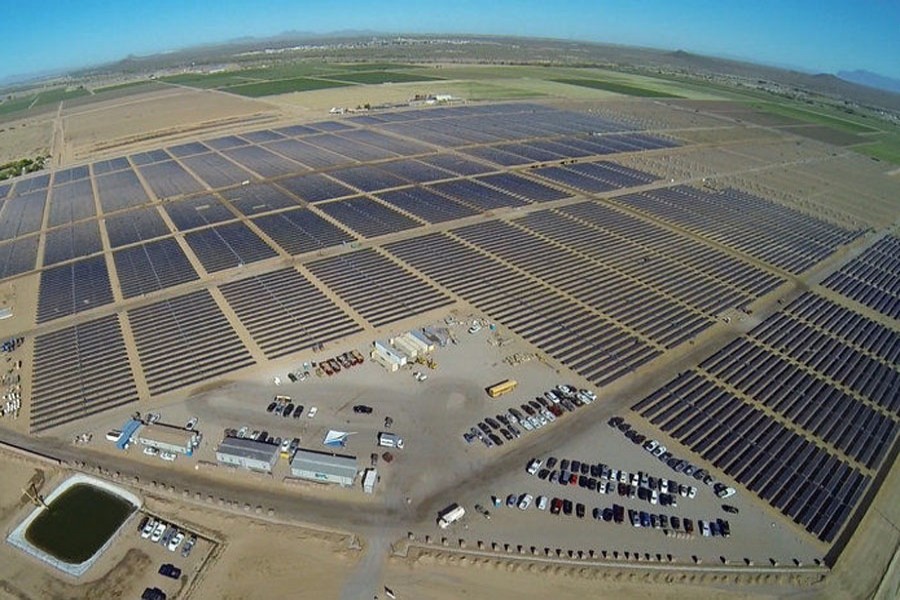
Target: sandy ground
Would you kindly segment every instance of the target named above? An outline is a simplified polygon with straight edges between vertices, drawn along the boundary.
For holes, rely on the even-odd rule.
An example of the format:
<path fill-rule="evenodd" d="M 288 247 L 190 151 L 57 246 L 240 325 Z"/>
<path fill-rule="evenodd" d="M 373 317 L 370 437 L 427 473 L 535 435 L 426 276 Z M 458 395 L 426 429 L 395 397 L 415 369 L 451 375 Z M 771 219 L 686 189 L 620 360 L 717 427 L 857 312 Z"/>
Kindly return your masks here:
<path fill-rule="evenodd" d="M 37 117 L 32 119 L 22 120 L 4 123 L 0 123 L 0 160 L 0 164 L 10 161 L 25 158 L 33 158 L 39 155 L 46 155 L 50 149 L 52 129 L 52 119 L 45 117 Z"/>
<path fill-rule="evenodd" d="M 264 102 L 225 93 L 178 87 L 78 107 L 63 113 L 66 146 L 73 160 L 81 160 L 112 151 L 121 153 L 121 146 L 151 140 L 158 145 L 161 138 L 187 133 L 197 134 L 217 125 L 239 123 L 240 119 L 273 114 L 273 106 Z"/>

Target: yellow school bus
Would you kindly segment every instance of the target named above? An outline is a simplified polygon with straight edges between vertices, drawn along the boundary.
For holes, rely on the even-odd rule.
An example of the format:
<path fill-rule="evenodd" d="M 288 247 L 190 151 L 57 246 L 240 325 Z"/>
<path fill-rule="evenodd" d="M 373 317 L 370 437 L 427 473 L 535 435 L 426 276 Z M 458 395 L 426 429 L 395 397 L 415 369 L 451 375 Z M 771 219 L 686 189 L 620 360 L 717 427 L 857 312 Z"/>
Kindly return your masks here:
<path fill-rule="evenodd" d="M 507 379 L 486 388 L 487 393 L 492 399 L 510 392 L 517 387 L 517 383 L 515 380 Z"/>

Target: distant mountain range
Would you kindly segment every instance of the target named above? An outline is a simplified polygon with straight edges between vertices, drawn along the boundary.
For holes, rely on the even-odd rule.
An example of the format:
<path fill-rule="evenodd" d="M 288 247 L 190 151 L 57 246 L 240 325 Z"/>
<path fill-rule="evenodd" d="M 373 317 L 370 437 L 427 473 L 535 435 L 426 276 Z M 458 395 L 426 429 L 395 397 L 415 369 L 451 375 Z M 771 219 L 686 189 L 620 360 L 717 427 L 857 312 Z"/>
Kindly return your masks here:
<path fill-rule="evenodd" d="M 873 88 L 879 89 L 896 93 L 900 93 L 900 80 L 884 76 L 864 70 L 856 70 L 852 71 L 839 71 L 836 76 L 846 81 Z"/>

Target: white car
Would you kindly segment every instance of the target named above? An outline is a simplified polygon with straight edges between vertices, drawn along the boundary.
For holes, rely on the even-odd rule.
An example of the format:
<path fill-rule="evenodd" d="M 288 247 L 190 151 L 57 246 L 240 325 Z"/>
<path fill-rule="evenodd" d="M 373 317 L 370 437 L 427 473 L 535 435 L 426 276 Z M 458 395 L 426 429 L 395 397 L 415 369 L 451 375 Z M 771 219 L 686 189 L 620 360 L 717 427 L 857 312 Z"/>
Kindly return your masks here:
<path fill-rule="evenodd" d="M 534 428 L 528 418 L 521 420 L 520 423 L 525 430 L 528 431 L 532 431 Z"/>
<path fill-rule="evenodd" d="M 693 499 L 696 497 L 697 492 L 697 488 L 691 485 L 688 489 L 688 498 Z"/>
<path fill-rule="evenodd" d="M 652 455 L 656 457 L 660 457 L 661 456 L 666 452 L 667 452 L 667 447 L 663 445 L 659 445 L 652 451 Z"/>
<path fill-rule="evenodd" d="M 535 458 L 530 461 L 527 469 L 527 473 L 531 475 L 535 475 L 538 471 L 542 465 L 542 460 Z"/>
<path fill-rule="evenodd" d="M 179 531 L 171 538 L 167 546 L 169 551 L 174 552 L 182 542 L 185 537 L 184 533 Z"/>
<path fill-rule="evenodd" d="M 482 326 L 479 321 L 474 321 L 472 325 L 468 330 L 469 335 L 470 334 L 475 334 L 479 332 L 482 328 Z"/>
<path fill-rule="evenodd" d="M 177 456 L 175 453 L 171 452 L 163 451 L 165 452 L 160 452 L 159 456 L 162 460 L 170 462 L 172 462 L 176 460 Z"/>
<path fill-rule="evenodd" d="M 143 454 L 150 456 L 155 456 L 160 453 L 159 452 L 158 448 L 149 446 L 145 446 L 143 450 Z"/>
<path fill-rule="evenodd" d="M 157 543 L 159 542 L 162 536 L 165 531 L 167 526 L 164 522 L 158 522 L 152 532 L 150 538 L 152 542 Z"/>
<path fill-rule="evenodd" d="M 530 494 L 524 494 L 520 499 L 518 503 L 518 508 L 523 511 L 527 509 L 531 504 L 533 500 L 533 496 Z"/>
<path fill-rule="evenodd" d="M 646 442 L 643 446 L 643 448 L 647 451 L 651 453 L 653 453 L 655 449 L 659 446 L 659 442 L 656 440 L 651 440 Z"/>
<path fill-rule="evenodd" d="M 536 503 L 536 507 L 538 510 L 545 511 L 548 505 L 548 498 L 545 496 L 539 496 Z"/>
<path fill-rule="evenodd" d="M 582 389 L 578 392 L 588 398 L 591 402 L 597 399 L 596 395 L 593 391 L 585 389 Z"/>
<path fill-rule="evenodd" d="M 314 406 L 309 409 L 308 415 L 307 415 L 309 419 L 313 419 L 316 415 L 318 411 L 317 407 Z"/>
<path fill-rule="evenodd" d="M 594 400 L 587 395 L 582 392 L 578 392 L 575 396 L 585 404 L 591 404 Z"/>
<path fill-rule="evenodd" d="M 657 490 L 651 490 L 650 501 L 650 505 L 654 505 L 658 504 L 659 494 Z"/>
<path fill-rule="evenodd" d="M 541 415 L 549 422 L 554 422 L 556 419 L 555 415 L 553 415 L 553 413 L 546 409 L 545 409 L 541 411 Z"/>
<path fill-rule="evenodd" d="M 186 424 L 185 428 L 190 431 L 192 431 L 196 426 L 198 422 L 198 417 L 195 416 L 190 419 Z"/>
<path fill-rule="evenodd" d="M 141 532 L 141 537 L 144 539 L 149 539 L 155 528 L 157 523 L 155 519 L 150 519 L 146 524 Z"/>

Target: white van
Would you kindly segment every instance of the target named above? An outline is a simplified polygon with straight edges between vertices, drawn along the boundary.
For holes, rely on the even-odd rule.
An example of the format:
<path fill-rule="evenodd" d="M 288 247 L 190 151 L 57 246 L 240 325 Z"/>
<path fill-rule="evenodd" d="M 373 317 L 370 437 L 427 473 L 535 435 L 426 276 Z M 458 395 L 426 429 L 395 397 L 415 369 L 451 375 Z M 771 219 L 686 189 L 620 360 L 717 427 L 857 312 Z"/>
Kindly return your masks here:
<path fill-rule="evenodd" d="M 404 448 L 404 442 L 402 438 L 393 433 L 387 432 L 379 432 L 377 440 L 379 446 L 384 447 L 402 449 Z"/>

